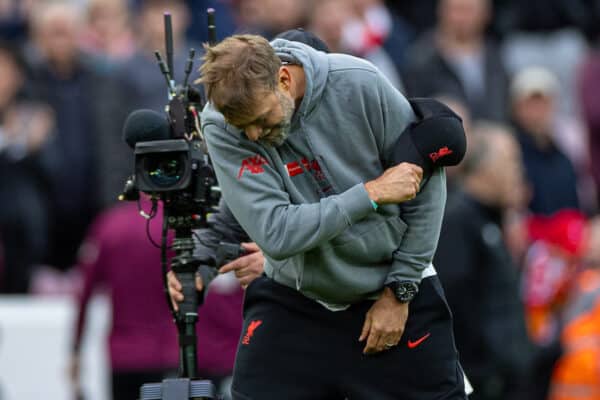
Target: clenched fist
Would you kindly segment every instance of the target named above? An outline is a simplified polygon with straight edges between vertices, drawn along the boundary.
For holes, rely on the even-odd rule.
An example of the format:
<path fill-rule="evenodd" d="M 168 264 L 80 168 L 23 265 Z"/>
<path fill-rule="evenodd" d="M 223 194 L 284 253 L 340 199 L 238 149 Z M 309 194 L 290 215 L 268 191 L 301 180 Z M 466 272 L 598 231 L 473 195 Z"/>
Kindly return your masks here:
<path fill-rule="evenodd" d="M 383 174 L 377 178 L 365 184 L 369 197 L 378 204 L 400 203 L 415 198 L 420 189 L 420 185 L 423 174 L 422 168 L 414 164 L 404 162 L 400 164 L 385 170 Z"/>

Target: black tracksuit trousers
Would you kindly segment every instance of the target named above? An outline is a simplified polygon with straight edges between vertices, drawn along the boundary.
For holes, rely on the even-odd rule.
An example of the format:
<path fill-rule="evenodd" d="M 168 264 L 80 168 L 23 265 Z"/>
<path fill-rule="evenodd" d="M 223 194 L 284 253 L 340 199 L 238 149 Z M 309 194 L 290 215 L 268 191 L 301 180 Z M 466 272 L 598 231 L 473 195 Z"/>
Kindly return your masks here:
<path fill-rule="evenodd" d="M 238 400 L 434 400 L 466 400 L 462 373 L 452 331 L 452 318 L 437 275 L 423 280 L 418 294 L 409 305 L 409 317 L 401 340 L 397 346 L 374 355 L 363 355 L 364 342 L 358 341 L 366 314 L 374 301 L 367 301 L 354 305 L 343 311 L 332 312 L 294 290 L 263 276 L 253 281 L 247 289 L 244 307 L 244 325 L 237 352 L 232 389 L 233 399 Z"/>

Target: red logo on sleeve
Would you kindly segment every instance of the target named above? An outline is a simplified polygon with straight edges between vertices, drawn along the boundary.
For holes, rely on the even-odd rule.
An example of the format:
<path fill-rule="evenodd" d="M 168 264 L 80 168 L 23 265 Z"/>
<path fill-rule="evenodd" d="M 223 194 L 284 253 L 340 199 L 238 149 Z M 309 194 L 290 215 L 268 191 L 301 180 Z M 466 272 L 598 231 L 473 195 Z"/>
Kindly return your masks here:
<path fill-rule="evenodd" d="M 238 175 L 238 179 L 242 179 L 241 178 L 247 169 L 251 174 L 259 174 L 265 172 L 263 166 L 264 165 L 268 164 L 266 159 L 259 155 L 255 155 L 255 156 L 244 159 L 240 168 Z"/>
<path fill-rule="evenodd" d="M 439 159 L 443 157 L 447 156 L 453 153 L 453 151 L 446 146 L 447 147 L 440 148 L 437 152 L 433 152 L 429 154 L 429 156 L 434 163 Z"/>

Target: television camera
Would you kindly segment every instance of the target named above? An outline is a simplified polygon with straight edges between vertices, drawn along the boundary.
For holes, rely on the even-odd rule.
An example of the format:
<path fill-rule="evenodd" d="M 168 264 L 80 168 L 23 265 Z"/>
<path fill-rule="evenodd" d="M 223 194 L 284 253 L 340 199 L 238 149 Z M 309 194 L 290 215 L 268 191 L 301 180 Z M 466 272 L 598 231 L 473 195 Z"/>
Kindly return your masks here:
<path fill-rule="evenodd" d="M 136 110 L 128 116 L 123 129 L 124 140 L 134 149 L 135 163 L 135 173 L 127 181 L 120 200 L 139 201 L 141 191 L 150 197 L 152 206 L 148 213 L 140 208 L 140 213 L 148 222 L 158 214 L 158 201 L 163 203 L 163 222 L 161 246 L 161 261 L 165 294 L 179 332 L 180 364 L 179 377 L 161 382 L 144 384 L 140 389 L 140 400 L 154 400 L 217 399 L 216 389 L 211 381 L 197 379 L 197 340 L 195 326 L 198 319 L 198 307 L 201 303 L 200 296 L 195 287 L 195 276 L 200 266 L 219 266 L 244 254 L 244 250 L 237 244 L 221 243 L 216 252 L 216 259 L 194 253 L 194 229 L 209 227 L 208 216 L 217 209 L 220 193 L 201 130 L 200 113 L 205 102 L 201 93 L 190 85 L 188 81 L 193 68 L 195 51 L 191 48 L 185 67 L 185 75 L 181 84 L 177 84 L 174 78 L 172 24 L 171 15 L 166 13 L 164 17 L 166 57 L 166 62 L 159 51 L 155 52 L 159 68 L 166 82 L 168 93 L 168 102 L 165 108 L 166 115 L 150 110 Z M 175 312 L 169 296 L 166 279 L 167 269 L 167 239 L 169 228 L 175 232 L 171 248 L 176 254 L 171 260 L 171 266 L 183 288 L 184 300 Z M 216 42 L 216 32 L 213 9 L 207 9 L 210 46 Z"/>

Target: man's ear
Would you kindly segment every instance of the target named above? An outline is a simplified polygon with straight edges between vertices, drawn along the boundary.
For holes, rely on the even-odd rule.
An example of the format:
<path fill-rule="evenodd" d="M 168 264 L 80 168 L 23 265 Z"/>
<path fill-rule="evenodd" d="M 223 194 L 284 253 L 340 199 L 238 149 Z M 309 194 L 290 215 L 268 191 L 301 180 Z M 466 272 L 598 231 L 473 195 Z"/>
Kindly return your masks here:
<path fill-rule="evenodd" d="M 292 83 L 292 75 L 289 69 L 285 66 L 281 66 L 279 70 L 278 83 L 279 87 L 284 90 L 289 91 L 291 87 Z"/>

